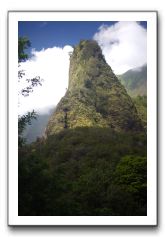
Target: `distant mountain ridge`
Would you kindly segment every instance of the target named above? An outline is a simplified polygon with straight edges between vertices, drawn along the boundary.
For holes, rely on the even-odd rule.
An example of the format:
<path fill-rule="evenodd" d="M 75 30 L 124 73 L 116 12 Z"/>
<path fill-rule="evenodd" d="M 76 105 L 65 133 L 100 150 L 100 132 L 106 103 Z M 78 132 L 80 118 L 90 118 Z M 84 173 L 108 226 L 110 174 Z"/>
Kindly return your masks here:
<path fill-rule="evenodd" d="M 131 97 L 135 97 L 139 95 L 142 96 L 147 95 L 147 65 L 144 65 L 144 66 L 137 68 L 129 70 L 123 74 L 118 76 L 118 77 L 122 84 L 126 89 L 128 93 Z"/>
<path fill-rule="evenodd" d="M 28 144 L 36 141 L 36 139 L 43 136 L 45 132 L 46 127 L 50 117 L 54 111 L 54 108 L 52 108 L 48 110 L 50 111 L 40 114 L 42 113 L 38 113 L 36 119 L 32 119 L 31 124 L 26 126 L 26 128 L 24 132 L 24 138 L 26 139 L 26 143 Z"/>

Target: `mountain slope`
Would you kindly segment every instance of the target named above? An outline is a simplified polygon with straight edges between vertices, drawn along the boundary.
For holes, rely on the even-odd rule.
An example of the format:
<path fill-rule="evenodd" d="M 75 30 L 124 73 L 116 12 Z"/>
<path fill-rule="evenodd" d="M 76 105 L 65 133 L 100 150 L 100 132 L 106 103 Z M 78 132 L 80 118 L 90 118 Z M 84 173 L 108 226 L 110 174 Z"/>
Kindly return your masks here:
<path fill-rule="evenodd" d="M 132 100 L 118 79 L 112 71 L 110 67 L 106 62 L 100 48 L 96 42 L 92 40 L 85 40 L 75 47 L 74 51 L 70 59 L 69 84 L 68 90 L 57 106 L 55 113 L 50 118 L 46 131 L 47 136 L 57 133 L 65 128 L 88 127 L 110 127 L 117 131 L 142 131 L 143 127 L 141 121 L 138 116 L 136 109 Z"/>
<path fill-rule="evenodd" d="M 133 97 L 133 100 L 137 109 L 138 114 L 142 122 L 144 127 L 145 127 L 146 130 L 147 128 L 147 96 L 136 96 L 138 97 Z"/>
<path fill-rule="evenodd" d="M 137 68 L 133 70 L 132 69 L 117 77 L 119 78 L 119 79 L 126 89 L 128 93 L 131 97 L 142 96 L 147 95 L 147 67 L 145 64 L 143 67 Z"/>

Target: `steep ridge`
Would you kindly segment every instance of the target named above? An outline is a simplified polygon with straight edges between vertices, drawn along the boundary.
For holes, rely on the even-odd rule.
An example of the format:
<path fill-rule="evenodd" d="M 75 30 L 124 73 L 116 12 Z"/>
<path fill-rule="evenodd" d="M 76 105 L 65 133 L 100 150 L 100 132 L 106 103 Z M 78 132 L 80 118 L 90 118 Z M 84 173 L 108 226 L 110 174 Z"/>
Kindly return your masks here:
<path fill-rule="evenodd" d="M 147 94 L 147 65 L 143 65 L 142 67 L 136 68 L 134 70 L 132 69 L 128 71 L 123 74 L 118 76 L 118 77 L 122 84 L 126 89 L 128 93 L 131 97 L 142 96 L 146 96 Z"/>
<path fill-rule="evenodd" d="M 125 89 L 113 72 L 110 66 L 106 62 L 99 46 L 95 40 L 82 40 L 75 48 L 70 58 L 69 83 L 68 89 L 65 95 L 58 104 L 54 113 L 50 119 L 46 131 L 46 135 L 51 135 L 57 133 L 65 128 L 88 127 L 110 127 L 117 131 L 142 131 L 143 127 L 131 98 L 127 93 Z"/>

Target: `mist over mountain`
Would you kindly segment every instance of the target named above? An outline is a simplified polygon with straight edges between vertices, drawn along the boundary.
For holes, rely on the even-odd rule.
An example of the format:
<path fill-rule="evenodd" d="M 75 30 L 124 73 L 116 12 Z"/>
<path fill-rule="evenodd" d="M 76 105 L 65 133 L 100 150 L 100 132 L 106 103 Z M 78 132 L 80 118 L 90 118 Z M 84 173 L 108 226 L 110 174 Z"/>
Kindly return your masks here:
<path fill-rule="evenodd" d="M 33 142 L 36 141 L 37 138 L 44 136 L 45 130 L 50 117 L 54 111 L 54 108 L 50 108 L 46 113 L 38 113 L 36 119 L 32 119 L 31 124 L 26 126 L 26 128 L 23 135 L 25 137 L 26 141 L 28 144 Z"/>

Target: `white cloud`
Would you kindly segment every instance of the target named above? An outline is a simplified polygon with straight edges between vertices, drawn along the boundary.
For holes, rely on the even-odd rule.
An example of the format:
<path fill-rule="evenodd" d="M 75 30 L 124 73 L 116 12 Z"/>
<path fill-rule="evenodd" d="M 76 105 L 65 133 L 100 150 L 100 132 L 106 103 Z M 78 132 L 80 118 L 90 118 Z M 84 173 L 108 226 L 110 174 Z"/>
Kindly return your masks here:
<path fill-rule="evenodd" d="M 119 22 L 109 27 L 103 24 L 99 29 L 99 31 L 95 34 L 93 38 L 97 41 L 102 49 L 104 55 L 107 62 L 111 67 L 116 74 L 121 74 L 125 72 L 130 69 L 144 65 L 147 61 L 147 31 L 141 26 L 136 22 L 128 22 L 122 21 L 124 22 Z"/>
<path fill-rule="evenodd" d="M 20 96 L 19 101 L 20 101 L 19 110 L 19 114 L 23 114 L 34 109 L 36 112 L 44 113 L 48 111 L 50 107 L 54 107 L 58 103 L 60 99 L 65 93 L 68 86 L 69 60 L 69 52 L 73 51 L 72 47 L 68 45 L 63 48 L 56 47 L 44 49 L 40 51 L 33 50 L 33 57 L 29 60 L 21 64 L 21 67 L 18 69 L 24 69 L 26 74 L 24 79 L 19 82 L 19 89 L 26 87 L 25 78 L 32 78 L 36 76 L 39 76 L 44 79 L 42 86 L 38 86 L 34 88 L 34 92 L 30 93 L 28 97 Z"/>

